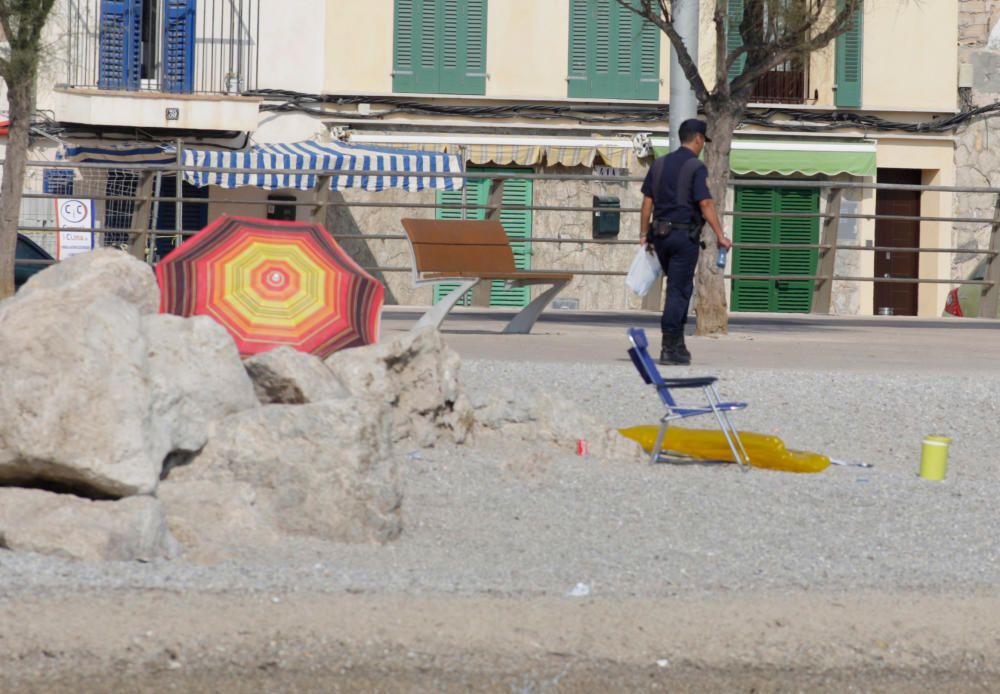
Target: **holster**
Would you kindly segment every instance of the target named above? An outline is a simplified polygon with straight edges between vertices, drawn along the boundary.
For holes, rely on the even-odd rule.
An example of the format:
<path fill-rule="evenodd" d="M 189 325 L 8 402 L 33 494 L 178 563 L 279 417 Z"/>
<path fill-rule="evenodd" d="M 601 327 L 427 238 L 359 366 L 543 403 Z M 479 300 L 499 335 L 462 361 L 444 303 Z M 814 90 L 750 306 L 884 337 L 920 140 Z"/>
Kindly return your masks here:
<path fill-rule="evenodd" d="M 660 238 L 667 237 L 673 230 L 686 231 L 691 241 L 697 243 L 701 244 L 701 232 L 704 225 L 696 224 L 683 224 L 660 221 L 654 221 L 649 233 L 649 242 L 653 237 Z"/>

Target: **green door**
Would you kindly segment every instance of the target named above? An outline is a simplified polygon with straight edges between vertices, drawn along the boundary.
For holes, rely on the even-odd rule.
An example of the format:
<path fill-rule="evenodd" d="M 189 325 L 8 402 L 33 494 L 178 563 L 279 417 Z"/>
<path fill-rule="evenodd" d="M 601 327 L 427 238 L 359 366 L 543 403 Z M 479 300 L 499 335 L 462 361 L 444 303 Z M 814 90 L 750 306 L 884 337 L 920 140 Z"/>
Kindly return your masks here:
<path fill-rule="evenodd" d="M 508 209 L 509 206 L 530 206 L 532 202 L 532 181 L 527 179 L 505 179 L 500 220 L 510 240 L 516 268 L 526 270 L 531 268 L 531 252 L 532 215 L 531 210 L 520 210 Z M 490 306 L 525 307 L 530 301 L 530 287 L 507 287 L 505 281 L 494 281 L 491 288 Z M 485 206 L 488 202 L 490 186 L 489 179 L 472 179 L 467 181 L 465 195 L 467 205 L 474 205 L 478 208 L 467 210 L 465 219 L 485 220 Z M 438 191 L 437 204 L 462 205 L 463 191 Z M 434 286 L 434 303 L 439 301 L 458 286 L 454 283 L 443 283 Z M 457 208 L 438 208 L 436 219 L 462 219 L 462 210 Z M 511 169 L 473 169 L 469 173 L 512 173 Z M 468 306 L 471 301 L 471 291 L 455 305 Z"/>
<path fill-rule="evenodd" d="M 741 216 L 739 212 L 819 213 L 819 189 L 753 188 L 736 186 L 733 235 L 735 244 L 817 244 L 819 236 L 819 217 L 757 217 Z M 808 313 L 811 309 L 814 283 L 812 279 L 797 280 L 733 279 L 731 303 L 733 311 Z M 818 253 L 816 248 L 736 248 L 733 254 L 733 275 L 787 276 L 792 275 L 812 276 L 816 272 Z"/>

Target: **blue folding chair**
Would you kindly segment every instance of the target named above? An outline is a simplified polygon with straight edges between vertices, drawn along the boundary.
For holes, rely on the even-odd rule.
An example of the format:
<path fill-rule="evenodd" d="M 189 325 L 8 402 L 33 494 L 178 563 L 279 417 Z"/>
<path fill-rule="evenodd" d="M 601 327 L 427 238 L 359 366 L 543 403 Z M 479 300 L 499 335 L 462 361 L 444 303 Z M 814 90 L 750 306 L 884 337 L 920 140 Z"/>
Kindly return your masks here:
<path fill-rule="evenodd" d="M 664 379 L 648 351 L 648 341 L 644 330 L 640 328 L 629 328 L 628 337 L 632 346 L 627 352 L 646 384 L 654 386 L 667 411 L 660 421 L 660 428 L 653 448 L 650 463 L 656 463 L 660 460 L 662 444 L 670 422 L 699 415 L 714 414 L 736 461 L 747 470 L 749 459 L 738 432 L 728 417 L 729 412 L 747 408 L 747 403 L 722 402 L 715 385 L 716 377 L 708 377 Z M 670 393 L 671 388 L 685 389 L 701 387 L 707 400 L 707 404 L 694 406 L 679 406 Z"/>

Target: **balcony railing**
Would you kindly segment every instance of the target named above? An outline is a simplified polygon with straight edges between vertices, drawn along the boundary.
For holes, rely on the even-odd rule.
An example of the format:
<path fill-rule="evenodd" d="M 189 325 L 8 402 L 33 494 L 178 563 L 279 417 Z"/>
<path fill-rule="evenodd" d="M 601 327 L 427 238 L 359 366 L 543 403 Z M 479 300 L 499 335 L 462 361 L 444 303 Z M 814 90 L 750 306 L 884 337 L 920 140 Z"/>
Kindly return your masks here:
<path fill-rule="evenodd" d="M 779 65 L 756 80 L 750 101 L 760 103 L 772 103 L 801 104 L 805 102 L 806 86 L 806 77 L 802 61 L 797 59 L 792 59 Z"/>
<path fill-rule="evenodd" d="M 67 53 L 66 87 L 203 94 L 237 94 L 257 88 L 261 0 L 67 0 L 65 45 Z"/>

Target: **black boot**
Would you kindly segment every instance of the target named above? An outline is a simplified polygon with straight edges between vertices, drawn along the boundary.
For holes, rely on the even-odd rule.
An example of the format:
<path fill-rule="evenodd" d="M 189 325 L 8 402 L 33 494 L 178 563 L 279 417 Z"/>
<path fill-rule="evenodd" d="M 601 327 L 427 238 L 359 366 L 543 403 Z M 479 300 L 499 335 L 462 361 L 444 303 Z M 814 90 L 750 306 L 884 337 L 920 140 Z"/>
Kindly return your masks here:
<path fill-rule="evenodd" d="M 684 364 L 690 364 L 691 360 L 691 354 L 687 348 L 685 342 L 684 334 L 679 334 L 676 349 L 677 355 L 682 359 Z"/>
<path fill-rule="evenodd" d="M 677 335 L 663 334 L 662 347 L 659 362 L 662 365 L 686 365 L 690 364 L 690 354 L 684 345 L 684 338 L 683 334 Z"/>

